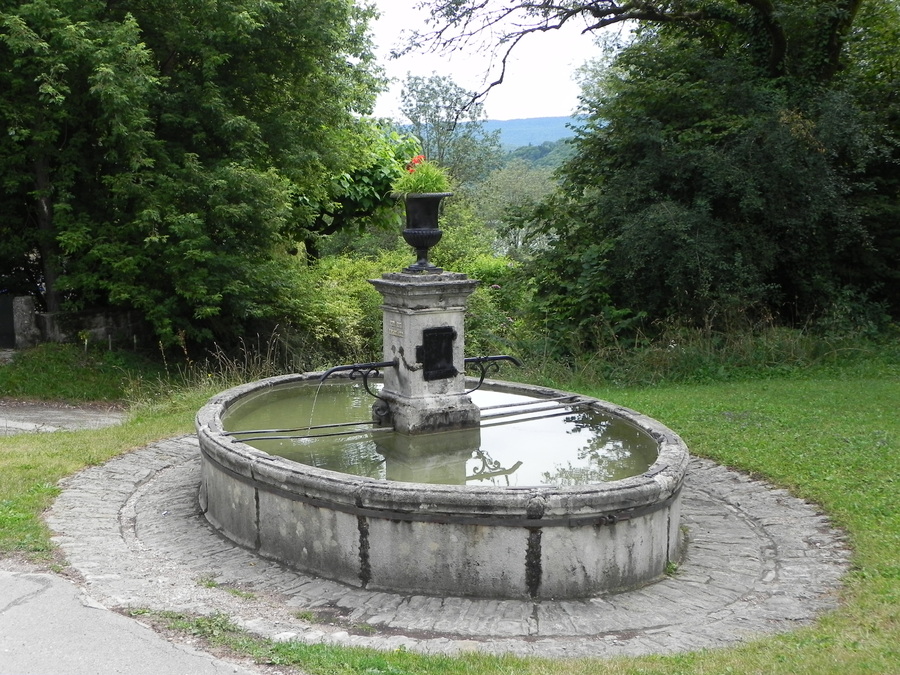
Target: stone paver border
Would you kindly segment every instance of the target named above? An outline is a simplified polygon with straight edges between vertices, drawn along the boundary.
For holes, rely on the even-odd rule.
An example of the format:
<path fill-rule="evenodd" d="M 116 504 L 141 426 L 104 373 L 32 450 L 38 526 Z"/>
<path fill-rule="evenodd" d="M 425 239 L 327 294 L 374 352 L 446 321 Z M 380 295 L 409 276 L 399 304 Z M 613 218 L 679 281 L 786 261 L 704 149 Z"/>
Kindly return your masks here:
<path fill-rule="evenodd" d="M 743 640 L 790 630 L 837 606 L 841 578 L 849 565 L 849 552 L 842 536 L 815 507 L 782 491 L 706 460 L 692 459 L 685 487 L 682 519 L 687 539 L 686 555 L 675 575 L 637 590 L 578 601 L 524 601 L 414 596 L 368 591 L 292 571 L 237 546 L 213 531 L 199 512 L 196 495 L 199 482 L 199 451 L 195 437 L 188 436 L 156 443 L 69 477 L 47 518 L 57 543 L 93 598 L 113 608 L 139 607 L 200 613 L 225 612 L 249 631 L 269 638 L 390 649 L 402 647 L 430 653 L 457 653 L 468 650 L 548 656 L 607 656 L 663 653 L 727 646 Z"/>

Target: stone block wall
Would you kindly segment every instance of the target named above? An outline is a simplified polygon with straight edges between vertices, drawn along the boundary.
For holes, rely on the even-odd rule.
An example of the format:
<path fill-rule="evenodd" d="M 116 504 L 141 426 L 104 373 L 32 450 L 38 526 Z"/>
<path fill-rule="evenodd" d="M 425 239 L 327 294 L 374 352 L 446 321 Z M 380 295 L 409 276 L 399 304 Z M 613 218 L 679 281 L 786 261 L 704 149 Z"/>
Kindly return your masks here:
<path fill-rule="evenodd" d="M 10 346 L 20 350 L 45 342 L 56 342 L 61 343 L 87 340 L 92 343 L 101 343 L 122 347 L 134 347 L 144 342 L 143 336 L 147 335 L 146 327 L 138 315 L 130 312 L 41 313 L 36 311 L 34 299 L 30 296 L 12 297 L 11 312 L 5 311 L 0 318 L 7 330 L 6 322 L 11 323 L 12 331 L 5 330 L 13 336 Z"/>

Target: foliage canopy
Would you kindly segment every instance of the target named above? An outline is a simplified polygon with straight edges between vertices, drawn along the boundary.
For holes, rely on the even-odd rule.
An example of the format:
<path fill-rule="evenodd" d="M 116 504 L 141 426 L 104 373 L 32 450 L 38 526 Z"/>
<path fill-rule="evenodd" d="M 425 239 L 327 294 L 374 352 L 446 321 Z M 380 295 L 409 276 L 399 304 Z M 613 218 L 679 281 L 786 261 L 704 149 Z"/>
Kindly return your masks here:
<path fill-rule="evenodd" d="M 872 315 L 900 312 L 896 258 L 900 244 L 898 162 L 898 4 L 892 0 L 788 0 L 736 2 L 494 2 L 432 0 L 435 31 L 420 37 L 421 43 L 451 49 L 491 35 L 501 50 L 512 49 L 522 37 L 580 20 L 589 31 L 629 20 L 634 30 L 625 49 L 587 73 L 582 102 L 586 123 L 574 143 L 575 154 L 561 170 L 561 190 L 543 204 L 531 226 L 542 246 L 531 268 L 538 290 L 537 316 L 553 316 L 559 339 L 580 347 L 589 346 L 603 329 L 618 335 L 635 326 L 670 320 L 701 326 L 728 327 L 734 319 L 804 324 L 842 304 Z"/>
<path fill-rule="evenodd" d="M 228 338 L 240 332 L 249 320 L 276 315 L 289 285 L 280 259 L 322 230 L 376 210 L 400 167 L 387 144 L 371 150 L 379 131 L 359 116 L 370 111 L 380 81 L 365 30 L 372 11 L 347 0 L 232 0 L 216 3 L 152 0 L 129 3 L 35 0 L 0 3 L 0 152 L 0 209 L 4 234 L 0 239 L 0 289 L 39 295 L 48 309 L 112 306 L 140 311 L 162 340 Z M 386 187 L 366 191 L 341 176 L 367 176 Z"/>

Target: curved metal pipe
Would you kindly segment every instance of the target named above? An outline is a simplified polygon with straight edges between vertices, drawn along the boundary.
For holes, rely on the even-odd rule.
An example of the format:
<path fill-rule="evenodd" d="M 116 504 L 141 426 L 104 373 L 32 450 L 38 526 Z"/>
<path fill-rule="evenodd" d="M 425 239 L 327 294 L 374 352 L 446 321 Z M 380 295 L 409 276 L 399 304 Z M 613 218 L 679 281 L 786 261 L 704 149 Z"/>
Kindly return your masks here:
<path fill-rule="evenodd" d="M 469 357 L 464 359 L 465 366 L 476 365 L 480 370 L 480 378 L 478 383 L 475 387 L 464 392 L 464 395 L 475 391 L 481 387 L 490 368 L 495 372 L 499 371 L 498 361 L 509 361 L 521 368 L 523 364 L 517 358 L 507 355 L 495 355 L 493 356 Z"/>
<path fill-rule="evenodd" d="M 521 368 L 523 365 L 521 361 L 515 357 L 508 355 L 495 355 L 493 356 L 467 357 L 464 360 L 466 364 L 479 364 L 488 362 L 503 361 L 509 361 Z"/>
<path fill-rule="evenodd" d="M 395 359 L 395 361 L 352 364 L 333 367 L 323 373 L 319 380 L 320 384 L 331 375 L 337 372 L 350 371 L 349 379 L 354 380 L 357 373 L 361 374 L 365 391 L 371 396 L 376 399 L 383 400 L 379 395 L 375 393 L 369 388 L 368 379 L 370 375 L 375 374 L 377 377 L 379 369 L 390 367 L 396 368 L 399 362 Z"/>
<path fill-rule="evenodd" d="M 354 379 L 355 372 L 362 373 L 367 376 L 380 369 L 390 367 L 397 367 L 398 363 L 397 360 L 383 362 L 361 363 L 337 366 L 329 369 L 320 376 L 319 381 L 323 382 L 329 377 L 335 373 L 339 372 L 350 371 L 350 378 Z"/>

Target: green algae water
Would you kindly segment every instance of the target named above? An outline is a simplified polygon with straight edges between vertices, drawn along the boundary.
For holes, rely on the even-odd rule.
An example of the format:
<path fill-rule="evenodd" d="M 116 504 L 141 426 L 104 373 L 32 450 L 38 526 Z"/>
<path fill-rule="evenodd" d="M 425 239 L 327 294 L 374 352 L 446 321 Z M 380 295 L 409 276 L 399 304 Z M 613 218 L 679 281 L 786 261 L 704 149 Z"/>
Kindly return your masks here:
<path fill-rule="evenodd" d="M 582 485 L 619 480 L 645 472 L 657 458 L 658 444 L 649 434 L 620 418 L 584 405 L 556 404 L 540 398 L 482 389 L 468 394 L 482 410 L 482 428 L 409 437 L 370 425 L 373 398 L 357 383 L 325 383 L 276 388 L 243 398 L 228 410 L 223 420 L 226 431 L 259 450 L 310 466 L 377 479 L 436 484 L 509 487 Z M 308 432 L 304 427 L 317 426 Z"/>

